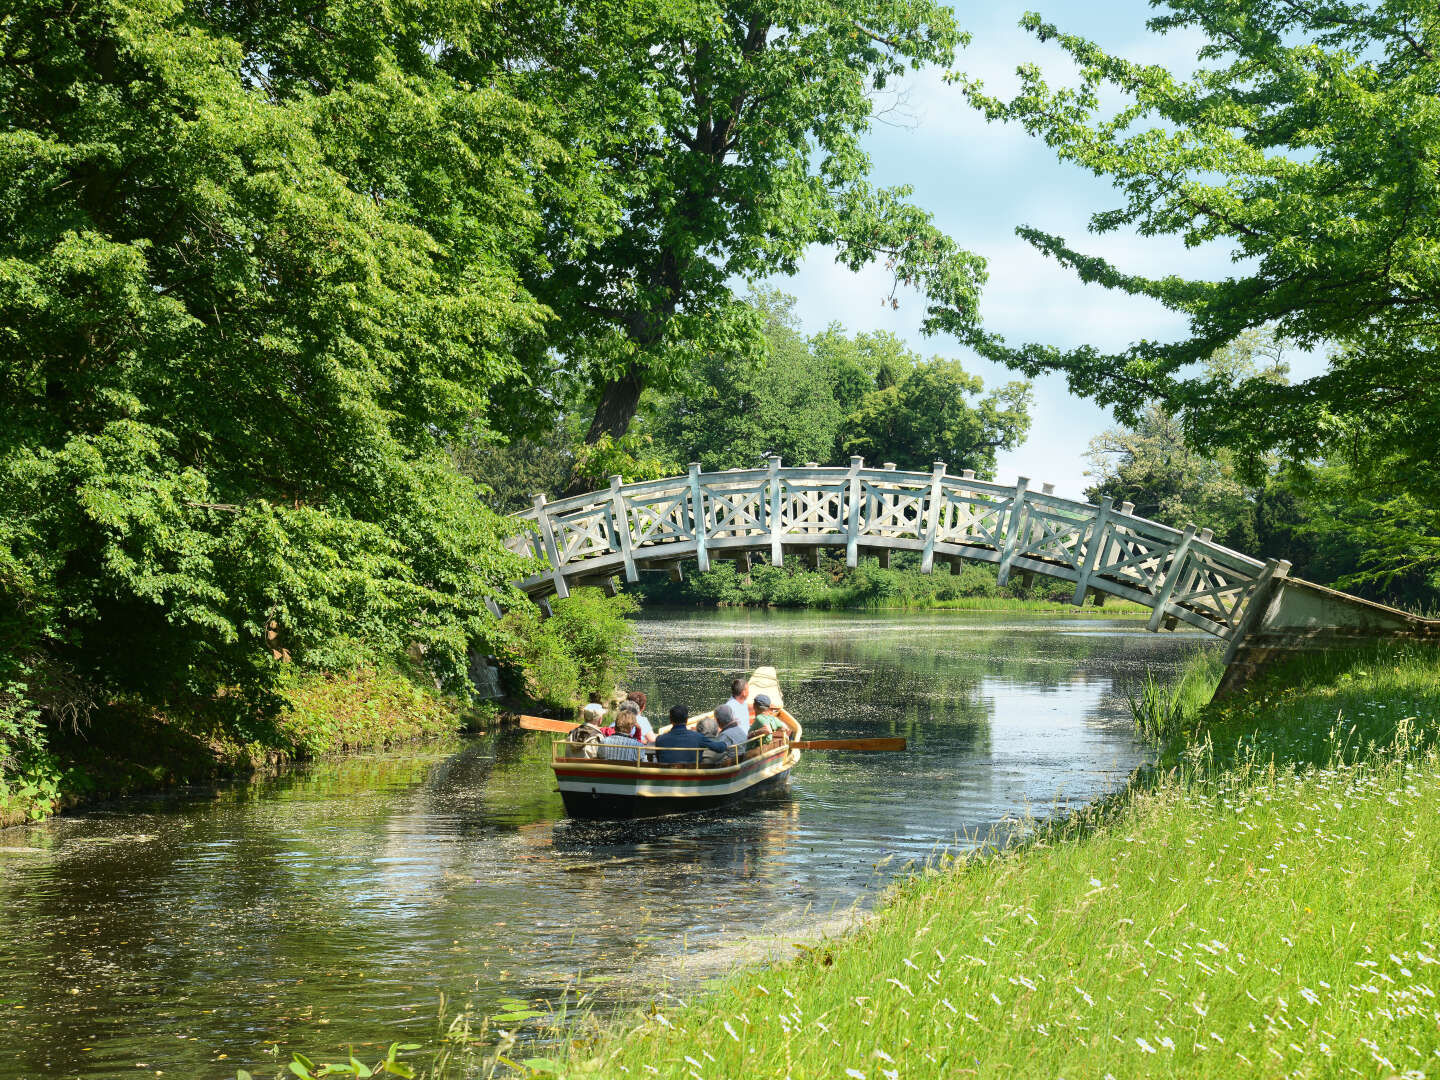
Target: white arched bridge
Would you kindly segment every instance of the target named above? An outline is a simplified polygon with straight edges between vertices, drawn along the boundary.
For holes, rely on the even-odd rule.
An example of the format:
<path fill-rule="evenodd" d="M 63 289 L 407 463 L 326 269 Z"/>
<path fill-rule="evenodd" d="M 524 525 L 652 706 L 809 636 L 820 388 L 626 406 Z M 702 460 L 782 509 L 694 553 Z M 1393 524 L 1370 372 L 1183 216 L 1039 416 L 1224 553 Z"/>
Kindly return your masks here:
<path fill-rule="evenodd" d="M 1149 630 L 1172 629 L 1183 623 L 1227 641 L 1227 662 L 1234 660 L 1242 643 L 1266 639 L 1269 648 L 1295 648 L 1299 637 L 1435 636 L 1440 624 L 1287 577 L 1288 562 L 1259 560 L 1215 542 L 1210 532 L 1189 524 L 1180 530 L 1133 514 L 1133 504 L 1090 504 L 1056 496 L 1048 483 L 1037 490 L 1022 476 L 1012 487 L 978 479 L 969 471 L 953 476 L 940 461 L 927 473 L 868 467 L 857 456 L 847 468 L 785 467 L 773 456 L 763 468 L 706 473 L 693 463 L 687 475 L 626 485 L 613 476 L 608 490 L 551 501 L 537 494 L 532 508 L 514 516 L 525 525 L 508 543 L 514 552 L 534 555 L 545 567 L 517 585 L 534 599 L 567 596 L 572 585 L 608 584 L 617 574 L 636 582 L 640 568 L 679 570 L 680 563 L 693 559 L 703 572 L 715 558 L 734 558 L 744 566 L 757 552 L 778 565 L 789 552 L 815 559 L 820 547 L 844 548 L 848 566 L 867 553 L 888 561 L 890 551 L 918 551 L 921 571 L 930 573 L 937 559 L 995 563 L 1001 585 L 1014 575 L 1042 574 L 1074 582 L 1073 603 L 1082 605 L 1087 595 L 1122 597 L 1150 608 Z"/>

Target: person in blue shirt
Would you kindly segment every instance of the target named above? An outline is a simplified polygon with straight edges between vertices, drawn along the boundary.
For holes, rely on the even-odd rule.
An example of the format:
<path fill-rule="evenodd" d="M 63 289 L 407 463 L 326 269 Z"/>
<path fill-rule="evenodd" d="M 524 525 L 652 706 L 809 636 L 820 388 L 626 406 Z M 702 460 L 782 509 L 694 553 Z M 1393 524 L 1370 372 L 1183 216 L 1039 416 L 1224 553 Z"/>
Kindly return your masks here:
<path fill-rule="evenodd" d="M 730 744 L 704 735 L 688 727 L 689 716 L 688 707 L 681 705 L 672 706 L 669 714 L 671 725 L 670 729 L 657 737 L 655 744 L 658 761 L 662 764 L 697 766 L 698 750 L 711 750 L 724 755 L 730 748 Z"/>

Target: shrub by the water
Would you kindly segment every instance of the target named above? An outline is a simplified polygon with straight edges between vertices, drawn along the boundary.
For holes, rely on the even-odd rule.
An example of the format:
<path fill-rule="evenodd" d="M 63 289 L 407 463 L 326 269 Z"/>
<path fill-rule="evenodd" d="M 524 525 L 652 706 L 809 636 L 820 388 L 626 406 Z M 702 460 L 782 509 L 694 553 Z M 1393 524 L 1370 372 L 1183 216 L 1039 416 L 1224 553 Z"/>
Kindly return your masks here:
<path fill-rule="evenodd" d="M 562 711 L 585 699 L 590 690 L 608 692 L 628 674 L 634 659 L 635 630 L 626 617 L 637 609 L 636 599 L 624 593 L 609 597 L 598 588 L 575 589 L 568 598 L 551 600 L 552 616 L 544 619 L 533 607 L 509 611 L 500 624 L 505 642 L 497 653 L 503 675 L 511 691 Z"/>

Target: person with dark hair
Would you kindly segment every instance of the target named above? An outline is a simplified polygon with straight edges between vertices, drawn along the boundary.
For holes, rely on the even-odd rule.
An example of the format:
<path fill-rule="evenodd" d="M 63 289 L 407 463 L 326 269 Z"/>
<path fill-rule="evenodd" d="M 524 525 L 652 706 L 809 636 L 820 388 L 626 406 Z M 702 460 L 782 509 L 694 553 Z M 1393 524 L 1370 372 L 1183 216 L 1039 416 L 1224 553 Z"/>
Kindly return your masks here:
<path fill-rule="evenodd" d="M 689 711 L 685 705 L 675 705 L 670 711 L 671 728 L 656 738 L 658 763 L 665 764 L 697 766 L 700 751 L 709 750 L 724 754 L 729 748 L 729 744 L 706 736 L 688 727 Z"/>

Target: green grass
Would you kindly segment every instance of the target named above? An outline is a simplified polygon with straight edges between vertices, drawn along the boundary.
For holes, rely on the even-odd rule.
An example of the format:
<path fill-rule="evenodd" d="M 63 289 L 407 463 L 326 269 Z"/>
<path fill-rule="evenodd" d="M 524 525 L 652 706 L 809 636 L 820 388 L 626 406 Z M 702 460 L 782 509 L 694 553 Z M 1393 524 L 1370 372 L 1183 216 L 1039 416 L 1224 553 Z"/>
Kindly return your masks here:
<path fill-rule="evenodd" d="M 840 1077 L 1064 1076 L 1413 1075 L 1440 1073 L 1440 827 L 1440 761 L 1434 737 L 1440 716 L 1440 660 L 1433 651 L 1312 661 L 1284 672 L 1247 699 L 1205 710 L 1160 768 L 1128 794 L 999 855 L 971 856 L 918 875 L 898 888 L 881 914 L 860 933 L 809 951 L 788 967 L 743 973 L 687 1010 L 635 1013 L 593 1040 L 576 1041 L 565 1076 Z"/>

